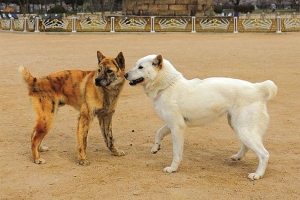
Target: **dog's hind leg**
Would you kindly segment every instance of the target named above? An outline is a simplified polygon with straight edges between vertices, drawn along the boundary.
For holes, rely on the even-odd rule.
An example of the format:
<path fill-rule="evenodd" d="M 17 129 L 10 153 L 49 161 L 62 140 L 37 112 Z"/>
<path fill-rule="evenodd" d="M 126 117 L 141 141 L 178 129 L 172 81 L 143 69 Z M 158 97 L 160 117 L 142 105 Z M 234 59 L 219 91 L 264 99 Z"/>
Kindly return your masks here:
<path fill-rule="evenodd" d="M 155 138 L 155 143 L 151 150 L 151 153 L 155 154 L 156 153 L 160 150 L 161 142 L 165 136 L 171 133 L 171 130 L 166 126 L 168 125 L 165 125 L 161 127 L 157 132 Z"/>
<path fill-rule="evenodd" d="M 244 157 L 248 150 L 249 150 L 248 147 L 243 144 L 239 152 L 238 153 L 231 156 L 231 159 L 235 161 L 240 160 Z M 228 123 L 233 130 L 234 130 L 234 125 L 232 123 L 231 115 L 229 112 L 227 116 L 228 122 Z"/>
<path fill-rule="evenodd" d="M 258 179 L 262 178 L 265 172 L 268 162 L 269 158 L 269 154 L 267 150 L 265 148 L 262 142 L 261 138 L 255 137 L 251 137 L 251 133 L 249 131 L 248 133 L 250 136 L 250 137 L 242 137 L 241 139 L 242 141 L 246 146 L 257 154 L 259 160 L 259 164 L 257 169 L 256 172 L 248 174 L 248 178 L 252 180 Z"/>
<path fill-rule="evenodd" d="M 244 157 L 248 150 L 248 147 L 243 144 L 239 152 L 238 153 L 231 156 L 231 159 L 234 161 L 240 160 Z"/>
<path fill-rule="evenodd" d="M 114 140 L 112 132 L 112 119 L 113 113 L 110 113 L 106 114 L 99 114 L 98 117 L 99 123 L 106 145 L 111 152 L 116 156 L 123 156 L 125 155 L 124 151 L 118 149 L 114 144 Z"/>
<path fill-rule="evenodd" d="M 238 159 L 242 157 L 246 152 L 248 147 L 257 154 L 259 160 L 259 164 L 256 172 L 248 174 L 248 178 L 252 180 L 261 178 L 264 174 L 266 169 L 269 158 L 269 152 L 264 148 L 262 137 L 266 131 L 268 126 L 269 118 L 266 109 L 264 105 L 252 105 L 240 112 L 237 116 L 236 121 L 232 123 L 234 129 L 239 138 L 245 146 L 235 155 L 233 157 Z"/>
<path fill-rule="evenodd" d="M 32 98 L 33 106 L 36 113 L 36 124 L 33 131 L 31 138 L 31 146 L 34 163 L 39 164 L 44 164 L 46 161 L 40 157 L 39 151 L 47 151 L 48 147 L 40 145 L 42 141 L 45 136 L 46 136 L 50 129 L 51 128 L 53 119 L 57 109 L 57 106 L 54 101 L 50 101 L 46 98 L 42 98 L 38 99 L 36 98 Z"/>

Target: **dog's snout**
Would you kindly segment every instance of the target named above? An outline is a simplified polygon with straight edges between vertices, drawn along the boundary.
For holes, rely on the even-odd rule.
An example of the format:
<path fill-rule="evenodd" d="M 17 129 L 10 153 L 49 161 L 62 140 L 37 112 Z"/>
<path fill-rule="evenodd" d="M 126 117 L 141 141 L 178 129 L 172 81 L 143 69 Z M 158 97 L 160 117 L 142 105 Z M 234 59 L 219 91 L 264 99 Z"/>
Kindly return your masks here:
<path fill-rule="evenodd" d="M 96 78 L 95 80 L 95 84 L 96 86 L 100 86 L 101 84 L 101 79 L 100 78 Z"/>

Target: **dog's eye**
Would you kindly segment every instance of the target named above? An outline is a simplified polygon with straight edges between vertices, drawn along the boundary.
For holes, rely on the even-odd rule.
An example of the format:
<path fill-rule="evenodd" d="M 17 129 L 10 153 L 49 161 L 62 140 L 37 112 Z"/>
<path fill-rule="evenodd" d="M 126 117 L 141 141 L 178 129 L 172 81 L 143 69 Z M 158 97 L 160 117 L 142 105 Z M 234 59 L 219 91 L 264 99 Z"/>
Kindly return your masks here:
<path fill-rule="evenodd" d="M 110 74 L 110 73 L 114 72 L 113 71 L 109 69 L 105 71 L 107 72 L 106 73 Z"/>
<path fill-rule="evenodd" d="M 102 72 L 101 71 L 101 69 L 98 69 L 98 73 Z"/>
<path fill-rule="evenodd" d="M 139 66 L 138 69 L 143 69 L 143 66 Z"/>

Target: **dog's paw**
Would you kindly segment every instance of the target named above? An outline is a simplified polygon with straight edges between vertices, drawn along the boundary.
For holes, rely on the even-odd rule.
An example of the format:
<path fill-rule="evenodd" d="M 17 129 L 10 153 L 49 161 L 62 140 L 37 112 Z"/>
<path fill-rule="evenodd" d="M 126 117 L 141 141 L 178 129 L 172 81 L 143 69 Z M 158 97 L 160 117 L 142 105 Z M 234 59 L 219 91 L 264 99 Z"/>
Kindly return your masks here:
<path fill-rule="evenodd" d="M 176 172 L 176 169 L 175 169 L 171 167 L 167 167 L 163 169 L 164 172 L 169 173 Z"/>
<path fill-rule="evenodd" d="M 257 180 L 263 177 L 255 173 L 250 173 L 249 175 L 248 173 L 248 178 L 251 180 Z"/>
<path fill-rule="evenodd" d="M 45 164 L 46 162 L 44 159 L 40 158 L 36 160 L 34 160 L 35 165 L 36 164 Z"/>
<path fill-rule="evenodd" d="M 115 152 L 112 154 L 115 156 L 124 156 L 125 154 L 125 152 L 121 150 L 119 150 Z"/>
<path fill-rule="evenodd" d="M 235 154 L 231 156 L 231 160 L 236 161 L 241 160 L 241 156 L 240 158 L 238 154 Z"/>
<path fill-rule="evenodd" d="M 79 159 L 79 165 L 86 166 L 90 165 L 90 162 L 89 161 L 85 159 L 86 160 L 81 159 L 80 161 Z"/>
<path fill-rule="evenodd" d="M 154 154 L 156 154 L 160 149 L 160 145 L 159 144 L 155 144 L 151 149 L 151 153 Z"/>
<path fill-rule="evenodd" d="M 49 150 L 50 149 L 46 146 L 44 146 L 40 145 L 39 148 L 39 152 L 44 152 Z"/>

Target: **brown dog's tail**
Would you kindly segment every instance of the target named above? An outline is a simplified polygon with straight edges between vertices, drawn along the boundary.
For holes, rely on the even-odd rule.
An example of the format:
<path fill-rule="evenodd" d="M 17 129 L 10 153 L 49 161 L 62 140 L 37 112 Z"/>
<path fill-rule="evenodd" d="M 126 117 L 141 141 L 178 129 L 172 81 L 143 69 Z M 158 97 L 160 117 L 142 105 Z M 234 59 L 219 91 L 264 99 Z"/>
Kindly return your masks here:
<path fill-rule="evenodd" d="M 19 72 L 22 76 L 25 82 L 28 84 L 33 82 L 34 77 L 33 77 L 28 69 L 22 65 L 20 66 L 19 66 L 18 70 Z"/>

